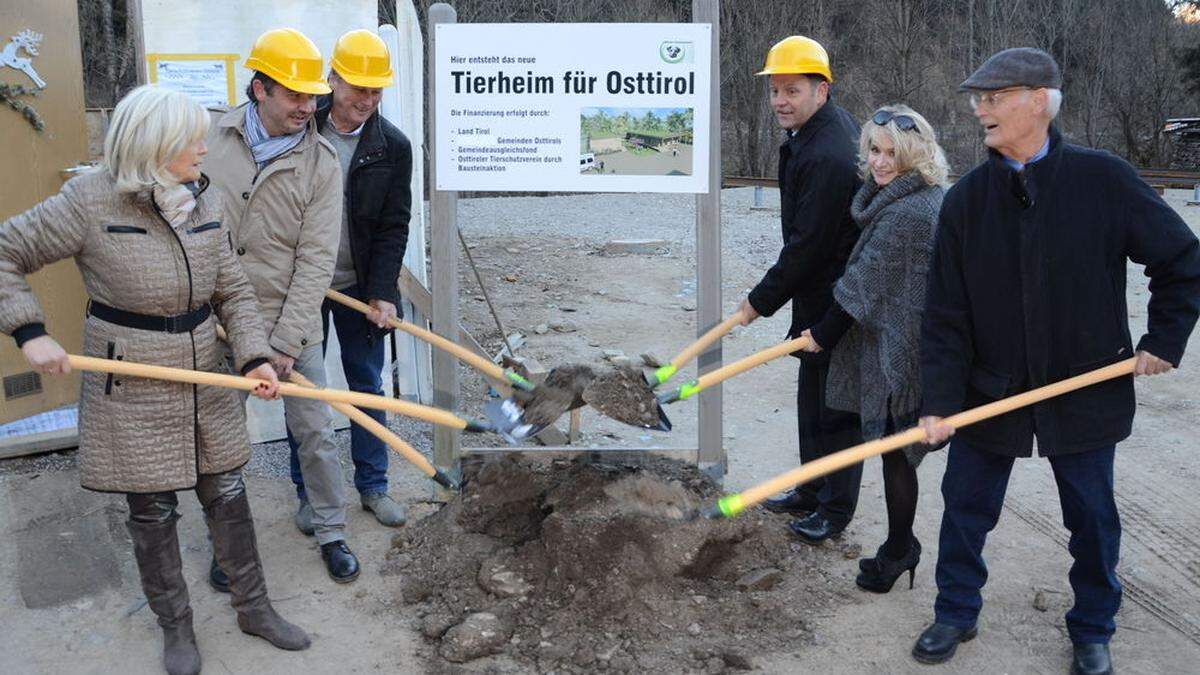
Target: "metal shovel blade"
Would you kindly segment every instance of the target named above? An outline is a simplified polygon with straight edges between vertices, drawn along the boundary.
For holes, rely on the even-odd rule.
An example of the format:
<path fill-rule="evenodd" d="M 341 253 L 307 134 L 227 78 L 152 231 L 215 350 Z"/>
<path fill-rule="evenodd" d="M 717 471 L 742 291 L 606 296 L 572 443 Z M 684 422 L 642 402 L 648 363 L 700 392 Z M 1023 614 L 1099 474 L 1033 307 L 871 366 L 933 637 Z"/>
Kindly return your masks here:
<path fill-rule="evenodd" d="M 518 445 L 543 430 L 548 425 L 544 424 L 532 424 L 525 422 L 522 409 L 513 399 L 506 399 L 502 401 L 493 400 L 485 404 L 485 414 L 495 427 L 494 431 L 512 445 Z"/>

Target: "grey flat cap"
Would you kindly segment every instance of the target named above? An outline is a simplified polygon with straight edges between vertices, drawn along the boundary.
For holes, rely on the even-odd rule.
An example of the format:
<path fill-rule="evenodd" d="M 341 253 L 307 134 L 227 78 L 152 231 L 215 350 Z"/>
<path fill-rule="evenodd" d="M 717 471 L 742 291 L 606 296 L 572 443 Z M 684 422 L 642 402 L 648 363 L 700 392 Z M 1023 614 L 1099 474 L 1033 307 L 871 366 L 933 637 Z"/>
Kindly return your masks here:
<path fill-rule="evenodd" d="M 1011 48 L 999 52 L 991 56 L 968 78 L 959 85 L 959 90 L 977 90 L 988 91 L 1020 86 L 1060 89 L 1062 84 L 1061 71 L 1052 56 L 1042 50 L 1034 48 Z"/>

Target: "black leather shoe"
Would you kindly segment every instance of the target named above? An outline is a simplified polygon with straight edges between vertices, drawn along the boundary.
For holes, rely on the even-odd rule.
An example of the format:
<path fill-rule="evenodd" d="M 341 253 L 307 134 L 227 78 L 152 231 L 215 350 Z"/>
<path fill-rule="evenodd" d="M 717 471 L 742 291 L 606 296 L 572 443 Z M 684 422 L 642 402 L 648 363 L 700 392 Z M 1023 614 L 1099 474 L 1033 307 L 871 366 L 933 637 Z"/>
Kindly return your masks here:
<path fill-rule="evenodd" d="M 816 511 L 819 506 L 818 500 L 809 493 L 796 490 L 791 490 L 782 497 L 767 499 L 762 504 L 763 508 L 773 513 L 801 515 Z"/>
<path fill-rule="evenodd" d="M 348 583 L 356 579 L 360 572 L 358 560 L 343 540 L 338 540 L 321 545 L 321 554 L 331 578 L 338 583 Z"/>
<path fill-rule="evenodd" d="M 1107 644 L 1075 644 L 1073 648 L 1073 660 L 1071 670 L 1071 675 L 1111 675 L 1113 671 L 1109 649 Z"/>
<path fill-rule="evenodd" d="M 229 579 L 223 570 L 221 569 L 214 555 L 210 564 L 209 581 L 210 586 L 217 592 L 226 593 L 230 593 Z"/>
<path fill-rule="evenodd" d="M 788 525 L 791 531 L 803 541 L 810 544 L 818 544 L 827 539 L 839 536 L 844 529 L 844 526 L 839 527 L 832 524 L 819 513 L 813 513 L 807 516 L 792 520 Z"/>
<path fill-rule="evenodd" d="M 937 664 L 949 660 L 954 654 L 959 644 L 973 639 L 977 634 L 976 626 L 966 630 L 940 623 L 934 623 L 923 632 L 914 645 L 912 652 L 913 658 L 919 662 L 927 664 Z"/>

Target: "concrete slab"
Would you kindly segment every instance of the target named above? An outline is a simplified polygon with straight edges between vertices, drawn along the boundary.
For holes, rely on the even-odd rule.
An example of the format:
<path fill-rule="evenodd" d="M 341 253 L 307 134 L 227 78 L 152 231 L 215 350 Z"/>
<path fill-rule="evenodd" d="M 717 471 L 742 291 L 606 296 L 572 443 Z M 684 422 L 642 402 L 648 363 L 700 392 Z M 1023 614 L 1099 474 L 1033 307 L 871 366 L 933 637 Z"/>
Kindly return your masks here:
<path fill-rule="evenodd" d="M 14 535 L 18 551 L 17 573 L 21 597 L 26 607 L 32 609 L 52 607 L 76 601 L 122 585 L 115 551 L 116 546 L 128 547 L 123 525 L 123 507 L 117 503 L 117 497 L 81 490 L 76 474 L 53 473 L 13 480 L 7 499 L 15 528 L 9 531 Z"/>

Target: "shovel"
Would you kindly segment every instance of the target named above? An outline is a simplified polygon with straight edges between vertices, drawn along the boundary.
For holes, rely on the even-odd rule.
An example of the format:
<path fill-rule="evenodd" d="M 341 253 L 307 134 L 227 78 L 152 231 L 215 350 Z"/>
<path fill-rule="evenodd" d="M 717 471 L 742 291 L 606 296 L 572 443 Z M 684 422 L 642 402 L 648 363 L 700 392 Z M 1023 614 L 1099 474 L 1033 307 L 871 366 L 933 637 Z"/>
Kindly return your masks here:
<path fill-rule="evenodd" d="M 436 468 L 424 457 L 397 435 L 354 406 L 340 403 L 330 403 L 331 407 L 374 435 L 398 453 L 405 459 L 440 485 L 454 491 L 460 490 L 461 486 L 442 471 Z M 293 382 L 304 387 L 316 389 L 315 385 L 299 372 L 293 371 L 288 378 Z M 227 335 L 222 326 L 216 325 L 217 338 L 227 342 Z"/>
<path fill-rule="evenodd" d="M 710 346 L 725 336 L 743 320 L 743 314 L 739 311 L 715 326 L 679 353 L 669 364 L 660 367 L 654 371 L 648 384 L 652 390 L 665 383 L 675 375 L 681 367 L 695 358 Z"/>
<path fill-rule="evenodd" d="M 534 390 L 534 385 L 525 378 L 509 369 L 504 369 L 472 351 L 431 331 L 421 328 L 410 322 L 393 318 L 388 322 L 391 327 L 407 333 L 452 355 L 496 381 L 506 383 L 521 390 L 530 391 Z M 326 292 L 326 297 L 341 304 L 366 314 L 372 309 L 369 305 L 329 288 Z"/>
<path fill-rule="evenodd" d="M 407 461 L 438 484 L 450 490 L 458 491 L 462 488 L 459 483 L 434 466 L 422 455 L 410 445 L 386 427 L 354 406 L 341 403 L 330 403 L 331 407 L 377 437 L 403 457 Z M 303 387 L 316 388 L 314 384 L 298 372 L 293 371 L 289 377 L 291 381 Z"/>
<path fill-rule="evenodd" d="M 906 431 L 851 447 L 806 464 L 739 493 L 723 497 L 702 513 L 707 518 L 732 518 L 747 508 L 759 504 L 770 496 L 835 472 L 869 458 L 925 441 L 927 437 L 923 428 L 915 427 Z M 1136 365 L 1137 357 L 1127 359 L 1080 375 L 965 411 L 944 419 L 943 423 L 957 429 L 1095 384 L 1133 373 Z"/>
<path fill-rule="evenodd" d="M 657 394 L 657 400 L 663 405 L 690 398 L 705 389 L 774 359 L 794 352 L 807 345 L 809 338 L 799 337 L 758 352 L 688 382 L 675 389 Z"/>
<path fill-rule="evenodd" d="M 690 398 L 707 388 L 766 362 L 795 351 L 805 345 L 807 338 L 797 338 L 759 352 L 711 372 L 671 390 L 655 395 L 650 386 L 639 388 L 636 383 L 641 379 L 619 370 L 615 374 L 598 378 L 584 393 L 585 400 L 601 412 L 619 421 L 643 428 L 670 431 L 671 425 L 662 405 Z M 731 321 L 740 318 L 736 315 L 705 335 L 699 342 L 710 339 L 715 340 L 721 335 L 718 331 Z"/>
<path fill-rule="evenodd" d="M 583 392 L 583 399 L 600 413 L 629 425 L 650 430 L 671 431 L 672 425 L 655 396 L 654 389 L 672 378 L 681 368 L 723 337 L 743 320 L 742 312 L 736 312 L 686 347 L 668 364 L 657 368 L 648 379 L 632 368 L 618 368 L 595 379 Z"/>
<path fill-rule="evenodd" d="M 478 433 L 497 431 L 492 424 L 484 421 L 464 419 L 450 412 L 437 408 L 365 393 L 333 389 L 311 388 L 291 383 L 279 383 L 278 392 L 282 395 L 389 411 L 442 426 Z M 71 367 L 80 370 L 227 388 L 249 392 L 266 381 L 258 379 L 232 375 L 76 355 L 67 355 Z"/>

